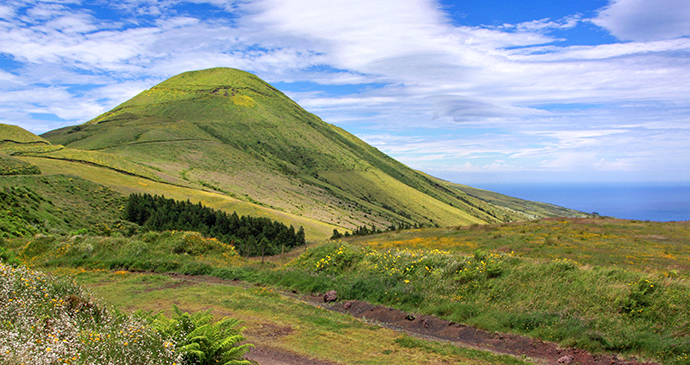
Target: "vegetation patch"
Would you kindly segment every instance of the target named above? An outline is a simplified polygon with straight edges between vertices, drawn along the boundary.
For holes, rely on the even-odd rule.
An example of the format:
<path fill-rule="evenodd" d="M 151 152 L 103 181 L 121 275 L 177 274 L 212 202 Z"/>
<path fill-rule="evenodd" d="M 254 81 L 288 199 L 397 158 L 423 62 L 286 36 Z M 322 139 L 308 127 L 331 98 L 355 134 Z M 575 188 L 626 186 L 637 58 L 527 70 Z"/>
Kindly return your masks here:
<path fill-rule="evenodd" d="M 398 248 L 381 251 L 342 243 L 329 243 L 306 251 L 290 265 L 291 269 L 309 273 L 315 282 L 324 281 L 329 289 L 336 289 L 341 299 L 357 299 L 396 307 L 407 311 L 420 312 L 494 331 L 515 333 L 557 342 L 565 346 L 574 346 L 595 352 L 614 351 L 656 358 L 670 364 L 684 364 L 690 352 L 690 341 L 679 333 L 689 333 L 690 303 L 682 298 L 690 298 L 690 285 L 684 280 L 669 278 L 662 272 L 653 274 L 602 267 L 583 267 L 571 260 L 536 261 L 507 254 L 478 250 L 468 256 L 447 251 Z M 294 288 L 303 281 L 285 282 L 299 275 L 283 275 L 279 284 Z"/>
<path fill-rule="evenodd" d="M 91 164 L 103 167 L 124 173 L 142 177 L 156 181 L 162 180 L 145 166 L 138 164 L 120 156 L 97 151 L 89 151 L 66 148 L 42 153 L 33 151 L 22 152 L 21 156 L 37 157 L 62 160 L 73 161 Z"/>
<path fill-rule="evenodd" d="M 0 145 L 4 142 L 23 143 L 35 143 L 50 144 L 49 142 L 42 138 L 30 132 L 29 132 L 18 126 L 4 124 L 0 124 Z"/>
<path fill-rule="evenodd" d="M 0 178 L 0 237 L 15 237 L 38 234 L 64 234 L 80 231 L 103 235 L 107 235 L 131 225 L 120 220 L 125 199 L 120 194 L 108 188 L 74 176 L 60 175 L 46 175 L 44 176 L 5 176 Z"/>
<path fill-rule="evenodd" d="M 233 248 L 198 233 L 173 231 L 137 233 L 130 237 L 43 237 L 8 240 L 4 247 L 17 253 L 20 260 L 38 265 L 137 270 L 208 275 L 280 287 L 303 293 L 322 293 L 336 289 L 340 300 L 363 300 L 395 307 L 410 312 L 430 314 L 487 330 L 527 335 L 597 352 L 610 351 L 656 359 L 669 364 L 683 364 L 690 353 L 690 343 L 686 334 L 690 333 L 690 288 L 682 270 L 671 276 L 666 269 L 653 270 L 650 266 L 631 269 L 624 265 L 584 265 L 572 259 L 551 259 L 492 250 L 491 246 L 469 245 L 462 238 L 454 248 L 450 241 L 438 235 L 424 238 L 420 235 L 442 232 L 471 234 L 476 237 L 508 233 L 503 228 L 508 228 L 520 237 L 532 237 L 528 229 L 553 224 L 548 221 L 473 230 L 433 229 L 393 232 L 361 238 L 351 237 L 350 242 L 330 241 L 311 246 L 290 262 L 278 264 L 278 258 L 263 265 L 241 258 Z M 596 245 L 595 235 L 579 226 L 570 233 L 561 232 L 560 241 L 579 241 L 582 235 Z M 629 240 L 646 231 L 644 223 L 629 222 Z M 676 237 L 671 232 L 685 229 L 681 222 L 664 227 L 665 237 Z M 623 230 L 624 222 L 616 221 L 616 229 Z M 389 247 L 383 244 L 390 238 L 396 238 Z M 410 235 L 415 236 L 414 240 L 399 241 Z M 364 244 L 364 238 L 377 244 Z M 685 259 L 679 252 L 674 258 Z"/>
<path fill-rule="evenodd" d="M 477 248 L 495 252 L 512 253 L 516 256 L 542 260 L 556 261 L 555 265 L 566 271 L 579 265 L 589 265 L 605 267 L 613 266 L 618 268 L 636 271 L 654 271 L 665 276 L 686 276 L 690 274 L 690 249 L 688 236 L 690 222 L 655 222 L 631 221 L 604 218 L 574 219 L 559 218 L 523 222 L 448 228 L 396 231 L 368 237 L 355 237 L 347 239 L 351 244 L 380 250 L 403 249 L 443 250 L 464 255 L 473 254 Z"/>
<path fill-rule="evenodd" d="M 75 282 L 71 280 L 51 277 L 40 272 L 21 267 L 12 267 L 0 262 L 0 319 L 0 361 L 7 364 L 128 364 L 175 363 L 179 356 L 175 349 L 175 344 L 167 340 L 143 318 L 106 308 L 93 299 L 91 295 Z"/>
<path fill-rule="evenodd" d="M 8 156 L 4 154 L 0 154 L 0 175 L 27 175 L 42 174 L 38 166 L 34 165 L 12 157 Z"/>
<path fill-rule="evenodd" d="M 168 317 L 176 315 L 169 309 L 173 305 L 190 312 L 203 312 L 210 308 L 214 314 L 228 315 L 241 320 L 246 329 L 242 334 L 258 348 L 269 348 L 271 352 L 286 351 L 290 360 L 297 354 L 310 358 L 336 363 L 355 364 L 365 362 L 372 365 L 430 363 L 445 363 L 475 365 L 498 364 L 525 364 L 529 362 L 481 351 L 459 349 L 453 352 L 451 345 L 438 345 L 428 341 L 420 341 L 432 350 L 422 347 L 405 347 L 397 344 L 396 339 L 401 336 L 394 331 L 360 321 L 350 316 L 305 304 L 271 287 L 260 285 L 242 286 L 230 286 L 211 280 L 205 282 L 204 278 L 174 277 L 125 272 L 119 273 L 62 268 L 56 272 L 72 273 L 81 281 L 89 285 L 106 299 L 122 308 L 157 312 L 163 309 Z"/>
<path fill-rule="evenodd" d="M 198 231 L 206 236 L 217 238 L 222 242 L 233 246 L 239 249 L 240 253 L 246 256 L 260 256 L 277 254 L 305 244 L 305 233 L 301 226 L 296 233 L 293 226 L 288 227 L 279 222 L 273 221 L 268 218 L 259 218 L 248 216 L 239 217 L 234 211 L 232 215 L 196 204 L 168 199 L 162 196 L 152 196 L 148 194 L 131 194 L 128 199 L 124 212 L 124 218 L 138 224 L 146 229 L 159 231 L 172 230 Z M 186 253 L 193 254 L 198 245 L 191 242 L 184 242 L 184 244 L 174 249 L 174 253 Z"/>

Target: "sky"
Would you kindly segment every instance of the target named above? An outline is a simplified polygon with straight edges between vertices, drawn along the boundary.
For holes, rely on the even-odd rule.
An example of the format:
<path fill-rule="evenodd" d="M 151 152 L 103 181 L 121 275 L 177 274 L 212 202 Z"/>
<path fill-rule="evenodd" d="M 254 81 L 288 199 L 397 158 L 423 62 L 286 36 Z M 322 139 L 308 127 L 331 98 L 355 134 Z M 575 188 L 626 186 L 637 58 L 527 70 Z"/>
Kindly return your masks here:
<path fill-rule="evenodd" d="M 254 73 L 327 122 L 341 127 L 405 164 L 444 179 L 463 184 L 538 182 L 544 183 L 583 182 L 690 183 L 690 2 L 686 0 L 469 0 L 465 1 L 405 0 L 199 0 L 47 1 L 1 0 L 0 5 L 0 123 L 18 125 L 37 134 L 65 126 L 84 123 L 158 83 L 181 72 L 216 67 L 233 67 Z"/>

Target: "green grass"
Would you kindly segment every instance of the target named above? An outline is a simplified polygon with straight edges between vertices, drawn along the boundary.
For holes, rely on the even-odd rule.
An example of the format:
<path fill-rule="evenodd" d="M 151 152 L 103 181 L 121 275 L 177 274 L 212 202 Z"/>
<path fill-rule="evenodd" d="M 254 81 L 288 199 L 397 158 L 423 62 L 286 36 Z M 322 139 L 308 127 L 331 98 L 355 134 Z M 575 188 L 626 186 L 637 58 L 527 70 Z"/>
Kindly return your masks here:
<path fill-rule="evenodd" d="M 129 273 L 116 273 L 61 269 L 54 272 L 76 276 L 77 280 L 92 288 L 94 292 L 122 310 L 168 311 L 174 305 L 191 312 L 210 309 L 217 318 L 228 315 L 243 321 L 242 325 L 247 327 L 244 334 L 251 343 L 287 351 L 323 360 L 349 364 L 408 364 L 431 363 L 494 364 L 522 364 L 529 363 L 507 356 L 502 356 L 480 351 L 455 347 L 407 337 L 390 330 L 361 322 L 349 316 L 310 306 L 267 287 L 260 286 L 246 287 L 207 284 L 182 281 L 165 276 Z"/>
<path fill-rule="evenodd" d="M 565 259 L 573 260 L 579 264 L 605 267 L 614 266 L 622 269 L 653 272 L 663 275 L 690 275 L 690 249 L 688 245 L 690 232 L 690 222 L 655 222 L 633 221 L 600 218 L 592 219 L 565 219 L 561 218 L 518 223 L 436 229 L 416 230 L 386 233 L 372 237 L 350 238 L 348 242 L 360 246 L 383 250 L 400 248 L 415 249 L 439 249 L 461 254 L 471 254 L 478 248 L 506 253 L 513 252 L 516 256 L 542 260 Z"/>
<path fill-rule="evenodd" d="M 31 164 L 10 156 L 5 155 L 0 153 L 0 175 L 25 175 L 40 174 L 41 172 L 38 166 Z"/>
<path fill-rule="evenodd" d="M 96 151 L 77 150 L 75 149 L 65 148 L 59 150 L 42 153 L 30 152 L 26 152 L 19 154 L 20 156 L 35 157 L 60 160 L 72 161 L 94 165 L 113 170 L 130 175 L 138 176 L 155 181 L 161 180 L 157 175 L 144 165 L 140 164 L 134 163 L 120 156 Z"/>
<path fill-rule="evenodd" d="M 31 241 L 11 240 L 8 247 L 20 253 L 19 258 L 37 265 L 164 271 L 209 275 L 273 286 L 304 293 L 321 293 L 335 288 L 342 300 L 355 299 L 392 306 L 408 311 L 429 314 L 492 331 L 516 333 L 598 352 L 611 352 L 650 358 L 668 364 L 683 364 L 690 353 L 690 300 L 687 264 L 690 258 L 688 223 L 657 223 L 601 219 L 579 220 L 542 220 L 542 221 L 471 227 L 464 229 L 431 229 L 397 232 L 314 245 L 289 261 L 277 258 L 263 266 L 234 257 L 229 258 L 214 249 L 198 256 L 170 254 L 174 245 L 183 244 L 186 233 L 149 233 L 131 239 L 88 237 L 77 240 L 54 237 Z M 546 236 L 559 234 L 559 244 L 546 245 Z"/>
<path fill-rule="evenodd" d="M 305 217 L 261 206 L 226 195 L 222 193 L 201 190 L 193 188 L 153 181 L 136 176 L 120 173 L 116 171 L 70 161 L 45 159 L 32 157 L 21 157 L 21 159 L 37 165 L 46 176 L 60 174 L 67 171 L 82 178 L 104 186 L 123 195 L 128 195 L 132 193 L 147 193 L 161 195 L 178 200 L 189 200 L 195 203 L 200 202 L 205 206 L 231 213 L 235 211 L 240 215 L 247 215 L 257 217 L 266 217 L 294 227 L 304 226 L 308 240 L 322 240 L 330 237 L 334 228 L 340 227 Z"/>
<path fill-rule="evenodd" d="M 51 144 L 44 139 L 29 132 L 18 126 L 4 124 L 0 124 L 0 145 L 4 142 L 11 142 L 24 144 L 25 143 L 34 143 Z"/>
<path fill-rule="evenodd" d="M 690 342 L 685 334 L 690 333 L 690 301 L 690 286 L 685 279 L 669 278 L 665 272 L 648 273 L 604 266 L 581 266 L 569 259 L 541 261 L 479 250 L 469 256 L 436 250 L 411 249 L 400 246 L 396 249 L 380 251 L 334 243 L 309 250 L 293 263 L 295 270 L 312 274 L 312 282 L 326 281 L 326 287 L 335 288 L 343 299 L 361 299 L 434 315 L 493 331 L 522 334 L 596 352 L 611 351 L 657 359 L 669 364 L 683 364 L 690 353 Z M 302 290 L 306 280 L 294 275 L 282 274 L 277 284 Z"/>
<path fill-rule="evenodd" d="M 136 232 L 134 227 L 116 225 L 112 229 L 119 234 L 112 237 L 81 235 L 65 236 L 56 236 L 48 235 L 14 240 L 10 247 L 25 262 L 35 265 L 54 266 L 83 267 L 97 269 L 163 272 L 178 272 L 188 274 L 211 274 L 214 268 L 234 266 L 243 261 L 237 254 L 234 247 L 212 238 L 208 239 L 195 232 L 170 231 L 161 233 L 155 232 L 148 232 L 129 237 L 122 237 L 122 235 Z"/>
<path fill-rule="evenodd" d="M 119 221 L 125 198 L 111 189 L 72 175 L 52 175 L 46 176 L 21 175 L 17 176 L 0 176 L 0 196 L 4 202 L 0 219 L 0 237 L 31 235 L 38 233 L 64 234 L 80 230 L 89 231 L 95 234 L 103 234 Z"/>

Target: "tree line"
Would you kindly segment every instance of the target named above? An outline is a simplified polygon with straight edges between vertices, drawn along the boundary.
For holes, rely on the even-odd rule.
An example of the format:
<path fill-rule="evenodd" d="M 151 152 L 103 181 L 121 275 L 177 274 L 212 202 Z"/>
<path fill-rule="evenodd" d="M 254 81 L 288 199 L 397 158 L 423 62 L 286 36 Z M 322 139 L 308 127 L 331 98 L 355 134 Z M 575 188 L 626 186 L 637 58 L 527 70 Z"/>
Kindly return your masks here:
<path fill-rule="evenodd" d="M 124 218 L 141 226 L 146 229 L 155 231 L 176 230 L 195 231 L 209 237 L 213 237 L 225 243 L 234 245 L 240 254 L 244 256 L 274 255 L 306 243 L 304 230 L 301 226 L 296 232 L 293 226 L 288 227 L 282 223 L 264 217 L 238 216 L 236 212 L 229 214 L 206 207 L 199 203 L 195 204 L 188 201 L 178 201 L 161 196 L 146 194 L 131 194 L 128 198 L 124 213 Z"/>
<path fill-rule="evenodd" d="M 357 236 L 364 236 L 378 234 L 386 232 L 398 231 L 402 230 L 417 229 L 431 227 L 439 227 L 437 223 L 433 225 L 420 223 L 409 224 L 409 223 L 402 222 L 397 225 L 392 224 L 384 230 L 378 228 L 373 225 L 371 227 L 363 226 L 358 227 L 351 232 L 345 231 L 345 234 L 341 233 L 336 229 L 333 230 L 333 233 L 330 239 L 333 240 L 339 239 L 344 237 Z"/>

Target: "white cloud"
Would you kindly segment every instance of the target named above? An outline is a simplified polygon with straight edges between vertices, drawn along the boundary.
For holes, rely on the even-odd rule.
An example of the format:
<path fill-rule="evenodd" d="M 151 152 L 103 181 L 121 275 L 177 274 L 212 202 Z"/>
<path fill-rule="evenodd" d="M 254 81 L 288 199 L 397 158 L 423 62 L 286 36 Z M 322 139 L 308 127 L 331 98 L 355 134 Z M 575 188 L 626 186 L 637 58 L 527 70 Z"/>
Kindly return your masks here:
<path fill-rule="evenodd" d="M 645 41 L 650 41 L 690 36 L 690 3 L 686 0 L 612 0 L 609 6 L 605 7 L 592 22 L 610 31 L 612 35 L 622 40 Z"/>
<path fill-rule="evenodd" d="M 453 25 L 436 0 L 363 1 L 333 0 L 192 1 L 215 5 L 219 10 L 201 18 L 177 9 L 185 1 L 134 0 L 105 6 L 115 14 L 107 19 L 96 18 L 98 13 L 79 6 L 28 2 L 24 5 L 0 5 L 0 45 L 0 53 L 20 67 L 0 71 L 0 106 L 4 120 L 14 120 L 33 131 L 84 122 L 168 77 L 189 70 L 223 66 L 248 70 L 271 82 L 309 81 L 314 85 L 378 85 L 346 95 L 323 91 L 289 93 L 302 105 L 328 122 L 335 122 L 369 136 L 390 133 L 424 134 L 425 138 L 379 139 L 368 137 L 371 143 L 420 169 L 449 168 L 521 170 L 555 168 L 630 168 L 634 166 L 670 166 L 654 157 L 676 155 L 676 161 L 690 162 L 683 140 L 690 138 L 690 101 L 690 68 L 687 64 L 690 42 L 687 38 L 667 39 L 683 35 L 685 14 L 675 21 L 668 0 L 650 13 L 654 19 L 668 19 L 675 33 L 658 30 L 634 15 L 646 10 L 647 2 L 627 0 L 614 2 L 591 21 L 632 42 L 590 46 L 558 46 L 548 32 L 578 27 L 585 21 L 577 14 L 557 20 L 543 19 L 491 28 Z M 32 119 L 31 113 L 54 114 L 68 122 L 48 122 Z M 640 24 L 653 36 L 625 35 L 633 24 Z M 483 128 L 498 130 L 464 136 L 455 132 Z M 680 14 L 689 6 L 674 4 Z"/>
<path fill-rule="evenodd" d="M 0 5 L 0 19 L 5 19 L 9 20 L 15 16 L 15 11 L 13 7 L 6 5 Z"/>
<path fill-rule="evenodd" d="M 504 24 L 498 27 L 498 29 L 517 30 L 523 32 L 535 32 L 550 31 L 556 29 L 560 29 L 560 30 L 573 28 L 578 25 L 582 18 L 579 14 L 566 17 L 557 21 L 554 21 L 549 18 L 547 18 L 520 23 L 516 25 L 508 24 Z"/>

